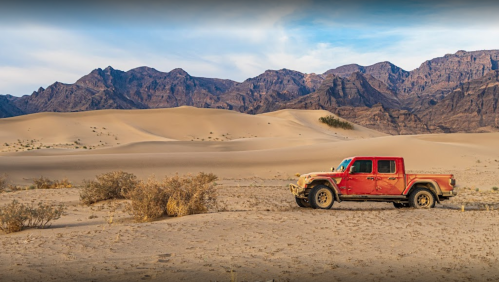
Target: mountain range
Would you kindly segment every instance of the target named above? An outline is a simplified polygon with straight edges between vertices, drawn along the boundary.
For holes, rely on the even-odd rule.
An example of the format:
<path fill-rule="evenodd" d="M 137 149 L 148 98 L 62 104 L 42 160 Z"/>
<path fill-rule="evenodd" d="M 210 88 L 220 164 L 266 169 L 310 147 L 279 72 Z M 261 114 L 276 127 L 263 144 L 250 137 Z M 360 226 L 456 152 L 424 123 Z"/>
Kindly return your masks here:
<path fill-rule="evenodd" d="M 185 105 L 206 108 L 226 109 L 255 114 L 288 108 L 297 109 L 325 109 L 355 123 L 391 134 L 410 134 L 452 132 L 486 132 L 499 130 L 499 112 L 497 108 L 499 96 L 499 50 L 467 52 L 463 51 L 426 61 L 413 71 L 406 71 L 388 62 L 381 62 L 370 66 L 348 65 L 329 70 L 322 74 L 308 74 L 286 69 L 266 71 L 258 76 L 239 82 L 226 79 L 194 77 L 181 69 L 175 69 L 169 72 L 161 72 L 149 67 L 140 67 L 125 72 L 108 67 L 104 69 L 96 69 L 72 84 L 55 83 L 45 88 L 40 88 L 31 94 L 20 97 L 0 94 L 0 118 L 9 117 L 40 112 L 67 112 L 106 109 L 140 109 L 176 107 Z"/>

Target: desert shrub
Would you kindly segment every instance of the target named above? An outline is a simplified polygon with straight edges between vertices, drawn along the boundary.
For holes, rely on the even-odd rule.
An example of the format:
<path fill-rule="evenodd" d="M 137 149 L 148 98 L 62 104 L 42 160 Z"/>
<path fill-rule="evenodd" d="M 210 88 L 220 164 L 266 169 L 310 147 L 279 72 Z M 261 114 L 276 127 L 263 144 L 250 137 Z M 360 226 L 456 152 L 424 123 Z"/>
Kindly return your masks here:
<path fill-rule="evenodd" d="M 348 122 L 340 120 L 331 115 L 323 117 L 319 117 L 319 121 L 328 125 L 331 127 L 340 128 L 344 129 L 351 130 L 354 128 L 353 125 Z"/>
<path fill-rule="evenodd" d="M 128 210 L 139 221 L 149 221 L 164 215 L 175 216 L 181 216 L 200 213 L 204 212 L 215 205 L 216 199 L 215 181 L 218 177 L 213 174 L 200 173 L 194 177 L 190 175 L 182 176 L 167 177 L 161 182 L 150 179 L 137 185 L 135 189 L 131 191 L 127 194 L 127 198 L 131 200 Z"/>
<path fill-rule="evenodd" d="M 499 189 L 499 187 L 495 187 L 497 186 L 493 187 L 492 188 L 493 191 L 498 191 Z"/>
<path fill-rule="evenodd" d="M 96 176 L 96 180 L 84 181 L 84 188 L 80 192 L 80 201 L 84 204 L 89 205 L 101 201 L 111 199 L 124 199 L 126 194 L 132 190 L 139 182 L 134 174 L 121 171 L 113 171 Z"/>
<path fill-rule="evenodd" d="M 148 181 L 142 181 L 132 190 L 127 193 L 127 198 L 132 200 L 126 209 L 134 216 L 137 221 L 149 221 L 162 216 L 166 213 L 166 207 L 170 196 L 168 192 L 161 183 L 153 179 L 149 179 Z"/>
<path fill-rule="evenodd" d="M 167 215 L 172 216 L 181 216 L 206 212 L 208 208 L 214 205 L 216 201 L 216 191 L 214 187 L 214 181 L 218 178 L 213 174 L 200 173 L 194 177 L 179 177 L 178 175 L 170 178 L 165 178 L 165 185 L 170 191 L 170 198 L 167 204 Z"/>
<path fill-rule="evenodd" d="M 42 176 L 39 178 L 37 178 L 33 180 L 35 188 L 38 189 L 51 189 L 68 188 L 72 188 L 72 185 L 67 178 L 65 178 L 61 180 L 55 180 L 53 181 L 48 178 Z"/>
<path fill-rule="evenodd" d="M 39 202 L 37 206 L 19 203 L 18 201 L 14 200 L 9 204 L 0 208 L 0 230 L 1 230 L 7 233 L 17 232 L 27 228 L 45 228 L 51 225 L 51 221 L 59 219 L 65 209 L 64 205 L 55 206 Z"/>
<path fill-rule="evenodd" d="M 33 180 L 34 184 L 37 189 L 50 189 L 54 184 L 54 182 L 49 179 L 42 176 L 41 177 Z"/>

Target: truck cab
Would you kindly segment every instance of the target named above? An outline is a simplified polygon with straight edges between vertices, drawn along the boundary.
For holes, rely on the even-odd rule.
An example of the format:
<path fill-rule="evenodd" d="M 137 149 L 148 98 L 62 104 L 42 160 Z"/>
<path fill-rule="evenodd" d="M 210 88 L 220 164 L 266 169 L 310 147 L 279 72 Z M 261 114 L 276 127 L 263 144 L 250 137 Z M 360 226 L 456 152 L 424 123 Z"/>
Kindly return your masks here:
<path fill-rule="evenodd" d="M 421 208 L 432 208 L 435 204 L 456 195 L 454 190 L 455 180 L 453 174 L 406 174 L 404 161 L 403 157 L 366 157 L 358 156 L 344 159 L 338 166 L 330 172 L 316 172 L 300 175 L 297 185 L 290 184 L 291 193 L 295 196 L 297 204 L 302 207 L 325 208 L 331 208 L 334 202 L 349 201 L 371 201 L 392 202 L 396 208 L 408 207 Z"/>

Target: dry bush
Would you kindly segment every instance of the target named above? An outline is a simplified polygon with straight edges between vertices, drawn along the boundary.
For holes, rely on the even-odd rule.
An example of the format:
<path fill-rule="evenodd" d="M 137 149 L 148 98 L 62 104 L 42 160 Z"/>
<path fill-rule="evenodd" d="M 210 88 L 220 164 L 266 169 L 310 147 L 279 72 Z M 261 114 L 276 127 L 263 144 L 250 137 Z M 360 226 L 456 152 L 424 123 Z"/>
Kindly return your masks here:
<path fill-rule="evenodd" d="M 177 175 L 173 177 L 164 179 L 165 186 L 170 192 L 170 198 L 167 204 L 167 214 L 170 216 L 181 216 L 206 212 L 211 207 L 216 203 L 216 190 L 213 182 L 218 178 L 213 174 L 200 173 L 194 177 L 180 177 Z"/>
<path fill-rule="evenodd" d="M 134 174 L 121 171 L 113 171 L 96 176 L 96 180 L 84 181 L 84 188 L 80 192 L 80 201 L 84 204 L 89 205 L 101 201 L 111 199 L 124 199 L 126 194 L 133 190 L 139 182 Z"/>
<path fill-rule="evenodd" d="M 168 192 L 161 183 L 150 178 L 148 181 L 142 181 L 136 186 L 137 187 L 126 194 L 127 198 L 131 199 L 131 203 L 127 209 L 134 216 L 137 221 L 149 221 L 162 216 L 166 213 L 166 208 L 169 197 L 169 193 Z"/>
<path fill-rule="evenodd" d="M 214 206 L 216 202 L 216 191 L 214 181 L 218 178 L 213 174 L 200 173 L 194 177 L 189 175 L 183 176 L 166 177 L 163 182 L 159 182 L 151 179 L 145 182 L 141 182 L 136 188 L 127 194 L 127 198 L 131 200 L 128 210 L 139 221 L 149 221 L 164 215 L 175 216 L 181 216 L 205 212 L 210 208 Z"/>
<path fill-rule="evenodd" d="M 17 232 L 27 228 L 45 228 L 50 226 L 52 221 L 60 218 L 65 209 L 64 205 L 54 206 L 39 202 L 37 206 L 19 203 L 18 201 L 14 200 L 9 204 L 0 208 L 0 230 L 1 230 L 7 233 Z"/>
<path fill-rule="evenodd" d="M 37 178 L 33 180 L 36 189 L 55 189 L 66 188 L 70 188 L 74 187 L 72 185 L 67 178 L 65 178 L 61 180 L 57 180 L 53 181 L 48 178 L 42 176 L 39 178 Z"/>

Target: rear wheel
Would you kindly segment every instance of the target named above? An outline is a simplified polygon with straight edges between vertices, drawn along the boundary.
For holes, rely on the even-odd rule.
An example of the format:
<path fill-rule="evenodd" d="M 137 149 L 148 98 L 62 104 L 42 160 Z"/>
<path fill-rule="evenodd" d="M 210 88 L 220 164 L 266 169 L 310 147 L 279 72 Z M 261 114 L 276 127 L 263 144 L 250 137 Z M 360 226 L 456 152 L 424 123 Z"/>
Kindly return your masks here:
<path fill-rule="evenodd" d="M 425 188 L 417 188 L 410 194 L 409 199 L 409 205 L 414 208 L 422 209 L 426 209 L 433 208 L 435 205 L 435 197 L 433 193 L 429 190 Z"/>
<path fill-rule="evenodd" d="M 334 200 L 334 195 L 332 189 L 324 185 L 317 185 L 311 190 L 308 196 L 308 203 L 309 201 L 311 207 L 317 209 L 329 209 L 333 206 Z"/>
<path fill-rule="evenodd" d="M 410 207 L 408 203 L 399 203 L 393 202 L 394 207 L 398 209 L 402 208 L 406 208 Z"/>
<path fill-rule="evenodd" d="M 311 207 L 309 202 L 308 199 L 304 199 L 295 197 L 296 202 L 298 206 L 303 208 L 307 208 Z"/>

